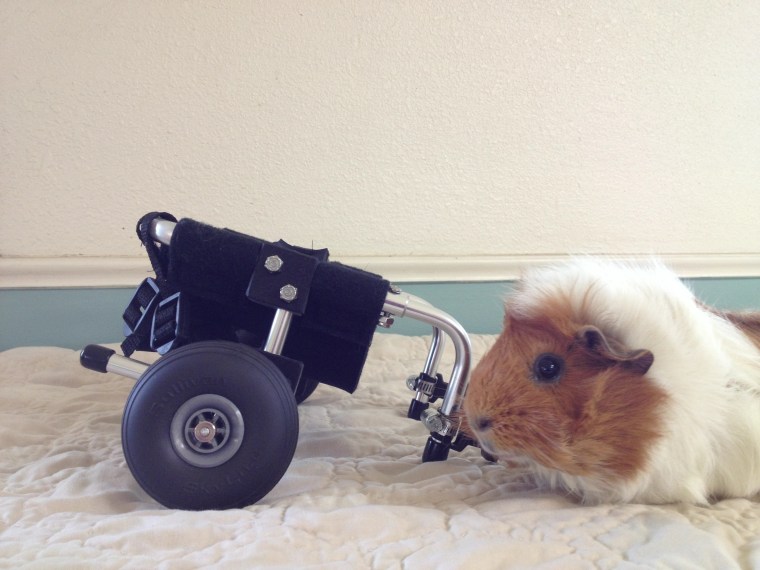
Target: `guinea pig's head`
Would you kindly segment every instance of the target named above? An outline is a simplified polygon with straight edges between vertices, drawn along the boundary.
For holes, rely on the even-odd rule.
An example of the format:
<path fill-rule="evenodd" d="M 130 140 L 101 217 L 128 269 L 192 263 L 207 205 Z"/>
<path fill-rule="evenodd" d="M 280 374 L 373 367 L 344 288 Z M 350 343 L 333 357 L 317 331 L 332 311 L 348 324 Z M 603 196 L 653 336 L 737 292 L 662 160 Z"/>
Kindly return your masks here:
<path fill-rule="evenodd" d="M 581 322 L 560 305 L 542 307 L 538 314 L 526 315 L 511 310 L 508 302 L 502 335 L 473 370 L 463 404 L 465 430 L 478 440 L 482 449 L 497 458 L 530 464 L 535 463 L 570 475 L 624 479 L 631 478 L 644 468 L 651 443 L 661 435 L 661 409 L 666 398 L 664 391 L 645 376 L 655 358 L 651 351 L 626 346 L 596 326 Z"/>

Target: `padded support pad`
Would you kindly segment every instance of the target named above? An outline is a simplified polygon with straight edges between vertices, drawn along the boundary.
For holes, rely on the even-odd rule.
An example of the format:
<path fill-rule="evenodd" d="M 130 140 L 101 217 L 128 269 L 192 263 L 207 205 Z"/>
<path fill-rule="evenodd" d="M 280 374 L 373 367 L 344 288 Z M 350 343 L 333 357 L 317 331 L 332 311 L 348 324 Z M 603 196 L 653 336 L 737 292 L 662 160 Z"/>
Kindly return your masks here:
<path fill-rule="evenodd" d="M 316 260 L 307 304 L 302 316 L 294 316 L 282 355 L 303 362 L 305 377 L 353 392 L 357 386 L 389 287 L 389 282 L 380 276 L 338 263 L 326 261 L 327 253 L 323 250 L 313 253 Z M 204 315 L 193 326 L 193 338 L 205 338 L 204 328 L 224 329 L 228 336 L 233 330 L 239 339 L 242 333 L 251 344 L 262 346 L 268 334 L 274 312 L 273 308 L 250 301 L 246 295 L 250 278 L 267 242 L 232 230 L 215 228 L 189 219 L 182 219 L 174 229 L 169 254 L 168 281 L 193 299 L 194 313 Z M 279 246 L 293 247 L 278 241 Z M 308 251 L 297 247 L 300 253 Z"/>
<path fill-rule="evenodd" d="M 173 232 L 169 253 L 169 279 L 183 291 L 199 297 L 227 305 L 245 307 L 250 304 L 246 296 L 246 292 L 249 280 L 258 259 L 264 241 L 230 230 L 222 230 L 184 218 L 178 222 Z"/>

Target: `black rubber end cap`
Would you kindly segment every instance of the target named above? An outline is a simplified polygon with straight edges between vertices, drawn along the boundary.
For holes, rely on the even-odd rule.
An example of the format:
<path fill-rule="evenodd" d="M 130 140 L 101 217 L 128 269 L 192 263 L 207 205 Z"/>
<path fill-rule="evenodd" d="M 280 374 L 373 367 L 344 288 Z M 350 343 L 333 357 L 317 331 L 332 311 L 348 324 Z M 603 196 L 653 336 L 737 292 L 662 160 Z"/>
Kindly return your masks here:
<path fill-rule="evenodd" d="M 423 403 L 415 399 L 412 399 L 407 413 L 407 418 L 419 421 L 421 418 L 421 413 L 429 407 L 429 403 Z"/>
<path fill-rule="evenodd" d="M 107 372 L 107 365 L 111 356 L 116 353 L 114 350 L 95 344 L 84 347 L 80 354 L 80 364 L 84 367 L 91 370 L 104 373 Z"/>
<path fill-rule="evenodd" d="M 447 459 L 451 443 L 451 436 L 446 436 L 442 437 L 437 435 L 431 435 L 428 439 L 427 443 L 423 452 L 422 461 L 423 462 L 443 461 Z"/>

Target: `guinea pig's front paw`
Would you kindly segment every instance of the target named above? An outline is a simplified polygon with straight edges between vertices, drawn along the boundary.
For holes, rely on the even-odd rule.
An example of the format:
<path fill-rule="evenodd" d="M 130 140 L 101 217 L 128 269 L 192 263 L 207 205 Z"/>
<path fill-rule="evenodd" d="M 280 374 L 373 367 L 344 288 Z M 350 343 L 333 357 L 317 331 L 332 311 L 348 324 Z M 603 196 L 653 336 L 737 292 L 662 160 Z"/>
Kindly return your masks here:
<path fill-rule="evenodd" d="M 506 467 L 512 469 L 524 469 L 529 468 L 534 464 L 528 457 L 512 451 L 504 451 L 498 450 L 492 447 L 484 447 L 481 442 L 481 453 L 484 457 L 486 459 L 493 462 L 497 462 Z"/>
<path fill-rule="evenodd" d="M 480 434 L 477 438 L 478 445 L 480 448 L 482 453 L 486 454 L 492 457 L 498 457 L 499 453 L 495 448 L 492 442 L 488 437 Z"/>

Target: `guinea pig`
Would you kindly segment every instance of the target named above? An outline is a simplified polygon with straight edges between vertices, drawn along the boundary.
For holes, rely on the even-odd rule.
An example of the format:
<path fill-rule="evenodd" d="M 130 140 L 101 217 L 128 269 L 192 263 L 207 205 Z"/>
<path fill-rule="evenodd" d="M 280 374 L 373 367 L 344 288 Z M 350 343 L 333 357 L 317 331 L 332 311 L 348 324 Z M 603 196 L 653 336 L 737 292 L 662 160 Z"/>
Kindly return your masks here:
<path fill-rule="evenodd" d="M 657 261 L 642 263 L 583 258 L 527 272 L 507 299 L 502 333 L 472 372 L 462 405 L 464 430 L 476 439 L 483 451 L 511 465 L 520 465 L 538 485 L 570 493 L 585 502 L 706 503 L 720 498 L 751 497 L 760 491 L 760 313 L 722 313 L 700 302 L 673 272 Z"/>

